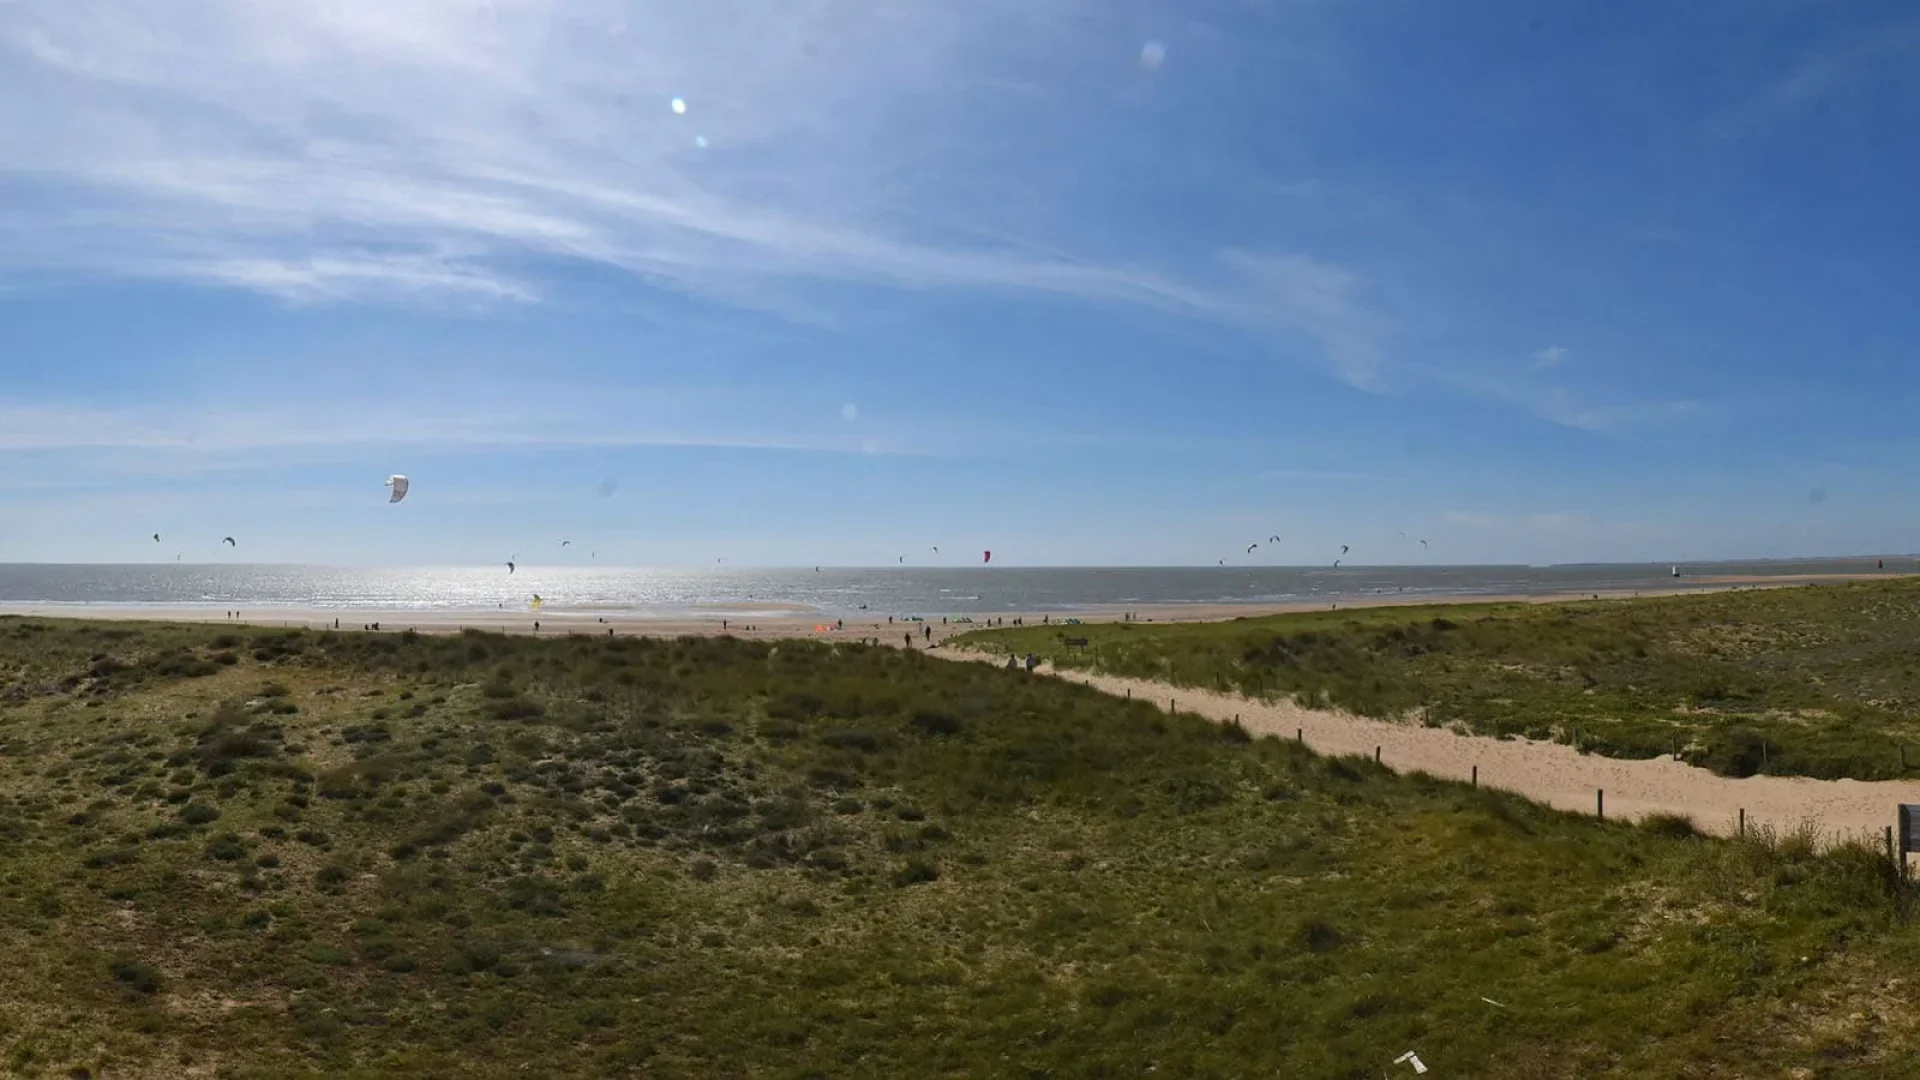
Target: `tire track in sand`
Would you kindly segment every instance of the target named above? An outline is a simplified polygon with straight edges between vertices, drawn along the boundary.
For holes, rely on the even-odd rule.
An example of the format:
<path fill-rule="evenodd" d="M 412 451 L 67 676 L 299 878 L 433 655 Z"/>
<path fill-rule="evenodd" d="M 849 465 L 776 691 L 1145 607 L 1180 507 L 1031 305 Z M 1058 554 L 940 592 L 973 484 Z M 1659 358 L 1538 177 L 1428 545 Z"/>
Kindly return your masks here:
<path fill-rule="evenodd" d="M 1289 701 L 1272 702 L 1146 680 L 1071 670 L 1062 673 L 1043 664 L 1038 673 L 1082 684 L 1120 698 L 1129 695 L 1222 722 L 1237 719 L 1254 734 L 1300 739 L 1319 754 L 1373 756 L 1378 746 L 1382 763 L 1398 772 L 1422 771 L 1443 778 L 1468 782 L 1476 765 L 1479 785 L 1513 792 L 1559 809 L 1593 814 L 1597 791 L 1603 791 L 1606 817 L 1636 820 L 1652 813 L 1686 814 L 1702 831 L 1732 836 L 1742 808 L 1749 828 L 1768 826 L 1784 831 L 1811 819 L 1832 839 L 1857 838 L 1879 844 L 1884 826 L 1895 825 L 1899 802 L 1920 803 L 1920 780 L 1879 781 L 1827 780 L 1786 776 L 1725 777 L 1669 758 L 1635 760 L 1580 753 L 1567 744 L 1460 734 L 1451 730 L 1377 720 L 1339 711 L 1310 709 Z M 997 662 L 993 656 L 955 652 L 949 657 Z"/>

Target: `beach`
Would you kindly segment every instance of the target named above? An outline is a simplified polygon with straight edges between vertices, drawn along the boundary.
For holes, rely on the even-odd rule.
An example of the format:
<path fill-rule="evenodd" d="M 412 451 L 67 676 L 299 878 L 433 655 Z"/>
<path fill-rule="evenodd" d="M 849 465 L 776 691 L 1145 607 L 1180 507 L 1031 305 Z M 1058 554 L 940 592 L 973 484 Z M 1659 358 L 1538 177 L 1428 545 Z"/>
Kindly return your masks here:
<path fill-rule="evenodd" d="M 259 607 L 169 603 L 44 603 L 0 602 L 0 616 L 236 624 L 321 630 L 445 633 L 473 630 L 518 634 L 605 634 L 665 637 L 727 635 L 751 639 L 832 637 L 877 638 L 883 644 L 903 643 L 910 627 L 916 648 L 997 622 L 1002 625 L 1111 623 L 1130 618 L 1145 623 L 1206 622 L 1335 609 L 1464 604 L 1589 602 L 1888 579 L 1892 573 L 1814 573 L 1792 575 L 1718 575 L 1671 585 L 1586 592 L 1438 593 L 1376 593 L 1323 602 L 1305 600 L 1235 603 L 1090 604 L 1076 608 L 985 613 L 934 610 L 858 611 L 836 615 L 807 604 L 764 599 L 694 603 L 678 610 L 654 612 L 546 603 L 537 611 L 524 602 L 493 608 L 350 607 L 285 604 Z"/>

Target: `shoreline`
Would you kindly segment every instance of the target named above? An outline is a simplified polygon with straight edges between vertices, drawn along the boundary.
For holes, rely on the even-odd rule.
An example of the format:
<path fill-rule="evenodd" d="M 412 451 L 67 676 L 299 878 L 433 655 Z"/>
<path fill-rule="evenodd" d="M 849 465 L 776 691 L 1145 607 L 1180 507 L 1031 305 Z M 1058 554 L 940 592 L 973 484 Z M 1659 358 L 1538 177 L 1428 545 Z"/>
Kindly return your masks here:
<path fill-rule="evenodd" d="M 1356 608 L 1603 602 L 1760 589 L 1787 588 L 1914 576 L 1908 574 L 1871 572 L 1792 575 L 1725 575 L 1668 587 L 1590 592 L 1373 594 L 1333 601 L 1300 600 L 1275 603 L 1227 603 L 1207 602 L 1085 606 L 1077 609 L 985 614 L 863 612 L 852 618 L 840 618 L 793 603 L 777 601 L 701 605 L 705 614 L 679 609 L 657 613 L 549 606 L 539 610 L 340 608 L 286 605 L 231 609 L 210 604 L 74 603 L 0 603 L 0 617 L 219 624 L 349 631 L 456 633 L 468 630 L 522 634 L 580 634 L 665 637 L 730 635 L 758 639 L 878 636 L 882 644 L 911 627 L 917 647 L 986 627 L 988 619 L 1057 625 L 1119 622 L 1131 613 L 1135 621 L 1150 623 L 1195 623 Z"/>

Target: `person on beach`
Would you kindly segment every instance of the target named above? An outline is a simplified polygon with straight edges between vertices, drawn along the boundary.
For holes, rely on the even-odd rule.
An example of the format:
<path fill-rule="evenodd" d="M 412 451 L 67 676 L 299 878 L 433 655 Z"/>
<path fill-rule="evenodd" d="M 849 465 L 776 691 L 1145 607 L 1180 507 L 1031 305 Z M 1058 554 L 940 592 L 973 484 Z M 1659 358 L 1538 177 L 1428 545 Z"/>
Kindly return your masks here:
<path fill-rule="evenodd" d="M 909 632 L 903 635 L 904 645 L 907 649 L 911 649 L 911 633 Z"/>
<path fill-rule="evenodd" d="M 1018 671 L 1018 660 L 1017 656 L 1010 652 L 1008 658 L 1007 665 L 1007 669 L 1011 671 Z"/>
<path fill-rule="evenodd" d="M 836 619 L 836 630 L 844 630 L 844 619 Z"/>
<path fill-rule="evenodd" d="M 1025 662 L 1027 671 L 1031 673 L 1038 667 L 1038 659 L 1036 654 L 1030 652 L 1026 655 Z"/>

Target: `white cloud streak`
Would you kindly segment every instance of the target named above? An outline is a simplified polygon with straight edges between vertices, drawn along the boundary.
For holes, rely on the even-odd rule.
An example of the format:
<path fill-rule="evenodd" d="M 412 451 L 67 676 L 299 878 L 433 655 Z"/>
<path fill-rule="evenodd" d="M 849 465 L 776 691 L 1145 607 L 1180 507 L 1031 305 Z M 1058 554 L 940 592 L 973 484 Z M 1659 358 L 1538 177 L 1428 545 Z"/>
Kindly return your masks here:
<path fill-rule="evenodd" d="M 971 107 L 996 95 L 1032 95 L 1018 57 L 1037 51 L 1059 75 L 1104 9 L 1076 0 L 897 5 L 871 0 L 682 3 L 675 0 L 186 0 L 152 7 L 97 0 L 17 0 L 0 7 L 0 183 L 14 209 L 0 212 L 0 271 L 102 273 L 171 278 L 243 288 L 301 302 L 535 302 L 548 288 L 534 264 L 581 262 L 710 299 L 789 312 L 807 306 L 790 294 L 810 281 L 858 282 L 896 288 L 993 290 L 1139 307 L 1307 343 L 1305 358 L 1360 387 L 1379 383 L 1383 329 L 1351 271 L 1296 254 L 1225 252 L 1177 268 L 1061 256 L 1042 237 L 963 246 L 934 242 L 929 222 L 963 218 L 974 237 L 1020 236 L 996 208 L 1042 180 L 976 160 L 984 139 L 1005 140 Z"/>
<path fill-rule="evenodd" d="M 1612 433 L 1679 422 L 1699 415 L 1703 408 L 1701 402 L 1686 400 L 1647 400 L 1594 404 L 1566 388 L 1477 374 L 1435 372 L 1433 377 L 1469 394 L 1515 407 L 1558 426 L 1596 433 Z"/>
<path fill-rule="evenodd" d="M 1537 369 L 1549 369 L 1559 367 L 1570 357 L 1570 350 L 1564 347 L 1556 345 L 1551 345 L 1534 353 L 1532 357 L 1533 362 L 1532 366 Z"/>

